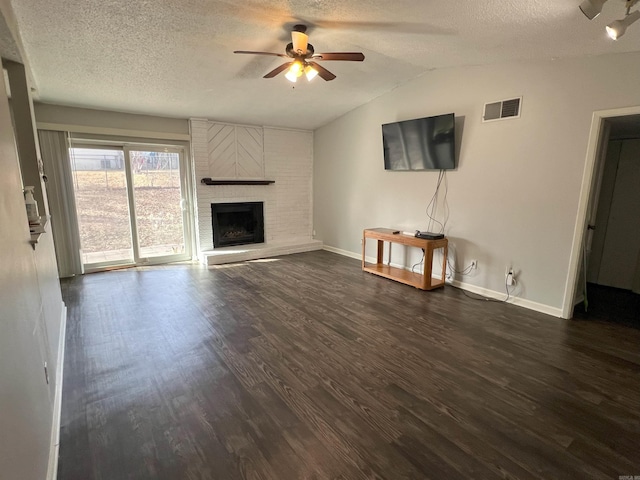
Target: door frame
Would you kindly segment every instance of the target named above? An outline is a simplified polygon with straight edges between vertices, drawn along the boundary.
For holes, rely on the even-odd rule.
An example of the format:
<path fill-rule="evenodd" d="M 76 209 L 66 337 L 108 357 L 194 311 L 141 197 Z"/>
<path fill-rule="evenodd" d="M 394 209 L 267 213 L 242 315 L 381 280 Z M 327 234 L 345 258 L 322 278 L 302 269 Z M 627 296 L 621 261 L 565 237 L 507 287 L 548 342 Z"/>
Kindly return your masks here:
<path fill-rule="evenodd" d="M 573 317 L 574 301 L 580 276 L 581 261 L 583 257 L 583 247 L 587 232 L 589 218 L 588 213 L 590 202 L 600 180 L 597 174 L 599 167 L 599 156 L 605 122 L 608 118 L 640 114 L 640 106 L 629 107 L 596 111 L 593 113 L 590 133 L 587 148 L 585 165 L 583 172 L 581 188 L 570 257 L 569 268 L 565 288 L 562 311 L 562 317 L 568 319 Z"/>
<path fill-rule="evenodd" d="M 193 260 L 195 249 L 195 215 L 193 205 L 194 192 L 192 165 L 188 142 L 138 138 L 132 139 L 116 138 L 100 135 L 72 134 L 69 143 L 69 148 L 109 148 L 122 150 L 124 155 L 125 173 L 127 180 L 127 194 L 131 227 L 133 257 L 133 263 L 113 262 L 106 262 L 87 267 L 83 264 L 83 273 L 90 273 L 112 269 L 146 265 L 153 265 Z M 139 258 L 139 242 L 135 214 L 135 206 L 131 166 L 129 151 L 137 151 L 162 151 L 167 150 L 176 152 L 181 156 L 180 163 L 180 181 L 182 193 L 182 202 L 185 251 L 182 255 L 176 255 Z M 77 245 L 81 245 L 78 228 Z"/>

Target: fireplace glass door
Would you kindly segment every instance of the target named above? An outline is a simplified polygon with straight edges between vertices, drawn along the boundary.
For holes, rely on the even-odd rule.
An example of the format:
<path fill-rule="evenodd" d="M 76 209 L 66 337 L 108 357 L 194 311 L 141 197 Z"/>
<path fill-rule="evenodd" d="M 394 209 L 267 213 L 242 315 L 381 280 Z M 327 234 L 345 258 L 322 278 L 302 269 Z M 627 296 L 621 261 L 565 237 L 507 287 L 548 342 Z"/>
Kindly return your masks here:
<path fill-rule="evenodd" d="M 242 202 L 240 203 L 215 203 L 211 204 L 212 214 L 212 224 L 214 248 L 227 246 L 251 244 L 264 242 L 264 223 L 263 202 Z"/>

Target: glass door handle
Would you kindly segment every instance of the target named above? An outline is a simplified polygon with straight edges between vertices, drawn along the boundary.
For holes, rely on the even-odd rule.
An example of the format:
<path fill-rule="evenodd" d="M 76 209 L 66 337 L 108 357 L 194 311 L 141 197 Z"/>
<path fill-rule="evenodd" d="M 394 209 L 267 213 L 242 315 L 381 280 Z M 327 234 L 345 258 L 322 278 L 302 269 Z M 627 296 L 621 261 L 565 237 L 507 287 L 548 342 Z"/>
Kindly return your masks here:
<path fill-rule="evenodd" d="M 180 207 L 182 211 L 186 211 L 187 205 L 187 200 L 185 199 L 181 199 L 180 202 Z"/>

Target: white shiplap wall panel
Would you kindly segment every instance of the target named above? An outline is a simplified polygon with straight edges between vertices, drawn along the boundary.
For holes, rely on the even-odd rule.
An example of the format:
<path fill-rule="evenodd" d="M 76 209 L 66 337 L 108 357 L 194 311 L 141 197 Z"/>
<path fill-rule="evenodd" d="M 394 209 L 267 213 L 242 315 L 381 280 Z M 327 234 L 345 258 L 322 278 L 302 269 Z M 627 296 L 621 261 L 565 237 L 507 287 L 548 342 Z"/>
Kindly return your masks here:
<path fill-rule="evenodd" d="M 264 179 L 264 173 L 263 128 L 257 127 L 234 125 L 209 122 L 207 135 L 208 149 L 209 177 L 216 179 Z"/>
<path fill-rule="evenodd" d="M 264 178 L 263 128 L 255 127 L 236 126 L 236 143 L 237 153 L 236 174 L 238 178 L 246 178 L 251 179 Z"/>
<path fill-rule="evenodd" d="M 209 173 L 208 177 L 215 178 L 236 178 L 237 174 L 236 163 L 236 133 L 235 126 L 210 122 L 208 126 L 207 141 Z"/>

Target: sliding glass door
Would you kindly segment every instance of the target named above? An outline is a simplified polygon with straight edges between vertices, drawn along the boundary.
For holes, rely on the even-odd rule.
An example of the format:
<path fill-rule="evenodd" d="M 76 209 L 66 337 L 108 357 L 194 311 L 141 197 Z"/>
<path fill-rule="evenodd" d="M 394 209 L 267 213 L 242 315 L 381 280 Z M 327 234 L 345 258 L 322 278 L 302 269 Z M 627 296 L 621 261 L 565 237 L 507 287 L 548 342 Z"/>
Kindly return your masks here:
<path fill-rule="evenodd" d="M 138 241 L 139 257 L 143 258 L 164 257 L 185 253 L 185 215 L 180 172 L 180 156 L 178 152 L 165 150 L 160 151 L 148 150 L 128 150 L 131 167 L 135 216 L 135 225 Z"/>
<path fill-rule="evenodd" d="M 71 166 L 80 236 L 81 255 L 85 271 L 99 270 L 107 267 L 172 262 L 191 258 L 189 218 L 186 206 L 187 177 L 185 173 L 183 149 L 177 147 L 135 146 L 111 146 L 87 144 L 76 141 L 70 151 Z"/>
<path fill-rule="evenodd" d="M 84 266 L 134 263 L 134 257 L 124 151 L 120 149 L 97 147 L 71 148 L 70 155 L 81 248 L 81 257 Z"/>

